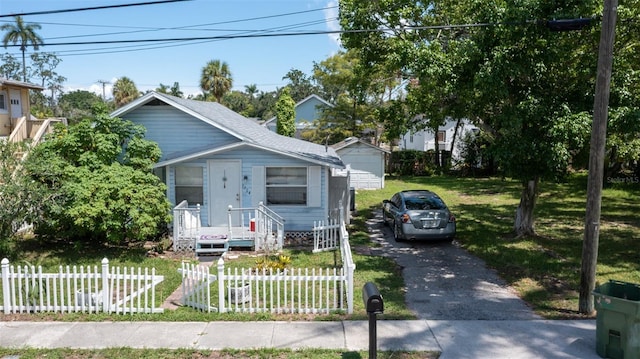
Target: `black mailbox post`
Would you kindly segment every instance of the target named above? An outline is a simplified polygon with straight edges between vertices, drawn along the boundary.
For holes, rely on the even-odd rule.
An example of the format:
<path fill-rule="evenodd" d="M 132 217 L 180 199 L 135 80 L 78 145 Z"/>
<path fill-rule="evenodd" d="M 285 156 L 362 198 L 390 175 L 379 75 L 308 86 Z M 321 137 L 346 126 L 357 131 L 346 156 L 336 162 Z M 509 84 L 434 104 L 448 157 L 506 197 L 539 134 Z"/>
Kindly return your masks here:
<path fill-rule="evenodd" d="M 363 288 L 363 302 L 369 318 L 369 359 L 377 359 L 377 314 L 382 314 L 384 311 L 384 302 L 381 294 L 375 284 L 371 282 L 367 282 Z"/>

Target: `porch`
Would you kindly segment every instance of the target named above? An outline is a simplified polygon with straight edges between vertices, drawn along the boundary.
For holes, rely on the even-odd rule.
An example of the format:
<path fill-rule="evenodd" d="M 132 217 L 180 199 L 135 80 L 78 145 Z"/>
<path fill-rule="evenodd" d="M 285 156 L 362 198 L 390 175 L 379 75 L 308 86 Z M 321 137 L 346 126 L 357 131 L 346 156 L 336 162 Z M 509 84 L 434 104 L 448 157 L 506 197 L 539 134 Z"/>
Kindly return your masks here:
<path fill-rule="evenodd" d="M 176 206 L 173 211 L 173 251 L 178 252 L 193 252 L 197 255 L 206 254 L 218 254 L 223 255 L 231 248 L 273 249 L 277 250 L 283 248 L 284 234 L 284 219 L 260 202 L 256 208 L 238 208 L 228 207 L 228 222 L 226 226 L 203 227 L 201 223 L 201 208 L 199 204 L 191 208 L 186 200 Z"/>

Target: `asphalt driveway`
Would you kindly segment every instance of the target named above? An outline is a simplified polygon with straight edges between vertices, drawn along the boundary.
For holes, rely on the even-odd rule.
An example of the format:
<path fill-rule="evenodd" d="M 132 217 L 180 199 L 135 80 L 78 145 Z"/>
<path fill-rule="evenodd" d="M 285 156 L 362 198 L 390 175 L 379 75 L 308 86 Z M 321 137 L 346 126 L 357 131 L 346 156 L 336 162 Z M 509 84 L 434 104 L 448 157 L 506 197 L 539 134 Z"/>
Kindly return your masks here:
<path fill-rule="evenodd" d="M 381 211 L 378 211 L 375 218 L 368 220 L 367 225 L 371 239 L 380 243 L 382 247 L 372 250 L 372 254 L 393 258 L 401 268 L 407 290 L 406 297 L 407 305 L 420 319 L 441 320 L 523 320 L 540 319 L 494 271 L 488 268 L 482 260 L 470 254 L 454 242 L 396 242 L 393 238 L 392 229 L 383 225 Z"/>

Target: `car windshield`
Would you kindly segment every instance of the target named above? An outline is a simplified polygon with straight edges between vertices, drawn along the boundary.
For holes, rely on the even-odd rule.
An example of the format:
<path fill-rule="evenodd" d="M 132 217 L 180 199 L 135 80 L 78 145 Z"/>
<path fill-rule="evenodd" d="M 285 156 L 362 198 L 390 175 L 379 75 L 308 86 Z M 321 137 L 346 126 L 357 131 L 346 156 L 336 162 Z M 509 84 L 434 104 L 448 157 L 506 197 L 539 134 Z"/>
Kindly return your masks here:
<path fill-rule="evenodd" d="M 435 195 L 431 194 L 412 194 L 405 197 L 405 203 L 407 210 L 427 210 L 431 209 L 440 210 L 446 207 L 444 203 L 440 198 Z"/>

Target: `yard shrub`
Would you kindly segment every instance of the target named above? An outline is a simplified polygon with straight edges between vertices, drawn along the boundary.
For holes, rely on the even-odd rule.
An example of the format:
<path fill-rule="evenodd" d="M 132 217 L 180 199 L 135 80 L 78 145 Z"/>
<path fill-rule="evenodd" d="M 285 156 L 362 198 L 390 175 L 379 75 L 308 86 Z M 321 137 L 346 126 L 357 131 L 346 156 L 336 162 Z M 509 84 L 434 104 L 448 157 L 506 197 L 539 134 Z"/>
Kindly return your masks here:
<path fill-rule="evenodd" d="M 25 168 L 20 165 L 21 156 L 27 151 L 27 144 L 23 142 L 19 143 L 15 143 L 10 141 L 0 140 L 0 258 L 9 257 L 15 244 L 14 242 L 17 231 L 27 223 L 31 214 L 34 203 L 37 203 L 33 196 L 33 184 L 24 177 Z"/>
<path fill-rule="evenodd" d="M 416 175 L 419 176 L 431 176 L 436 172 L 435 157 L 435 151 L 402 150 L 392 152 L 389 160 L 388 171 L 391 174 L 402 176 Z"/>
<path fill-rule="evenodd" d="M 169 218 L 170 205 L 165 196 L 166 187 L 152 172 L 152 166 L 161 157 L 157 144 L 144 139 L 144 128 L 117 118 L 110 118 L 102 108 L 98 108 L 94 119 L 86 119 L 73 126 L 55 128 L 54 132 L 31 152 L 25 164 L 31 178 L 38 186 L 38 192 L 41 199 L 38 208 L 38 216 L 34 221 L 35 232 L 41 236 L 72 241 L 89 240 L 119 244 L 156 238 Z"/>

